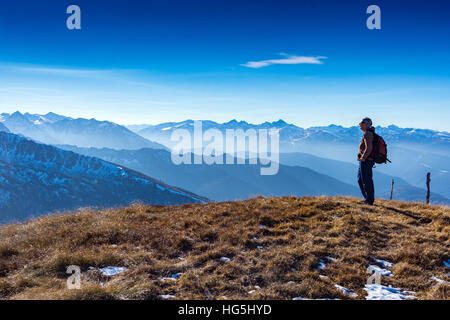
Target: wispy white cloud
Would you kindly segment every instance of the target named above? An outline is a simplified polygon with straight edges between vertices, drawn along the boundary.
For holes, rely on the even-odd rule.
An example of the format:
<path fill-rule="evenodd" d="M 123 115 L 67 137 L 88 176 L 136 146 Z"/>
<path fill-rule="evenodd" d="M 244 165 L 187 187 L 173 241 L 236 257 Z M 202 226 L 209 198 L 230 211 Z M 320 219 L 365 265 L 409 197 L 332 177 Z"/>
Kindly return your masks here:
<path fill-rule="evenodd" d="M 68 68 L 51 67 L 39 66 L 16 66 L 18 65 L 10 67 L 16 71 L 31 73 L 50 74 L 64 76 L 87 77 L 95 77 L 107 75 L 111 73 L 111 70 L 84 69 Z"/>
<path fill-rule="evenodd" d="M 29 65 L 7 64 L 0 64 L 0 73 L 4 68 L 4 70 L 17 73 L 20 72 L 29 75 L 35 74 L 44 76 L 57 77 L 64 79 L 67 78 L 81 78 L 95 80 L 100 80 L 112 82 L 119 82 L 126 85 L 153 88 L 162 88 L 162 85 L 150 82 L 145 80 L 145 74 L 135 69 L 96 69 L 74 68 L 70 68 L 51 66 Z"/>
<path fill-rule="evenodd" d="M 285 58 L 265 60 L 259 61 L 250 61 L 244 64 L 241 64 L 241 66 L 252 68 L 258 68 L 265 67 L 270 65 L 279 64 L 293 65 L 298 64 L 323 64 L 323 60 L 327 58 L 323 56 L 317 56 L 313 57 L 303 56 L 290 55 L 283 53 L 279 54 Z"/>

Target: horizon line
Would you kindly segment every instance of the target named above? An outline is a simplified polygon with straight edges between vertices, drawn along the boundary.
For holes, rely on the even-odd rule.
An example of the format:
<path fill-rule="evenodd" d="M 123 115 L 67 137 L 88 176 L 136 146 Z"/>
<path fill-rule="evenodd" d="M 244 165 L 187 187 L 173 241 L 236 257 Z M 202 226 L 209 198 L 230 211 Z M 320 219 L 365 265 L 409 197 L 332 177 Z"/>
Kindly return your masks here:
<path fill-rule="evenodd" d="M 341 124 L 331 123 L 327 125 L 318 125 L 307 127 L 303 127 L 294 123 L 290 123 L 280 118 L 277 120 L 271 121 L 267 120 L 264 122 L 259 123 L 255 123 L 249 122 L 245 120 L 238 120 L 234 118 L 228 121 L 220 122 L 214 120 L 206 119 L 187 119 L 180 121 L 170 121 L 160 122 L 155 124 L 147 123 L 141 123 L 125 124 L 116 122 L 109 120 L 101 120 L 94 117 L 89 118 L 81 117 L 75 117 L 67 116 L 57 113 L 50 111 L 44 114 L 25 112 L 23 113 L 18 110 L 17 111 L 8 113 L 9 112 L 4 112 L 0 113 L 0 115 L 5 114 L 11 115 L 15 113 L 18 113 L 22 115 L 32 115 L 45 116 L 49 114 L 60 116 L 74 120 L 93 120 L 101 122 L 108 122 L 116 124 L 124 127 L 130 130 L 129 127 L 132 126 L 158 126 L 163 124 L 172 123 L 179 123 L 191 121 L 204 121 L 213 122 L 219 125 L 227 124 L 232 122 L 249 124 L 250 125 L 259 126 L 267 123 L 271 124 L 279 122 L 282 122 L 288 125 L 292 125 L 298 128 L 306 130 L 314 128 L 330 127 L 333 126 L 340 127 L 344 129 L 348 129 L 353 128 L 359 125 L 349 126 L 347 127 Z M 378 125 L 373 127 L 378 128 L 388 128 L 392 126 L 401 129 L 423 130 L 427 130 L 437 132 L 450 134 L 450 132 L 445 130 L 440 130 L 428 128 L 410 127 L 401 127 L 392 123 L 385 126 Z M 5 121 L 1 118 L 0 118 L 0 124 Z"/>

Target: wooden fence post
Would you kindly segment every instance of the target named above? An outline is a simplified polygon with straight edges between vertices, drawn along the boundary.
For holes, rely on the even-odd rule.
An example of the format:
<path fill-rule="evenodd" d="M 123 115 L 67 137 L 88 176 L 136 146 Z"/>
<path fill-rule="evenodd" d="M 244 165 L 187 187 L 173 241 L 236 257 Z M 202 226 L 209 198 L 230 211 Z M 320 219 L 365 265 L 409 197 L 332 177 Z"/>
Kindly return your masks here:
<path fill-rule="evenodd" d="M 394 183 L 394 179 L 392 179 L 391 189 L 390 196 L 390 200 L 392 200 L 393 196 Z"/>
<path fill-rule="evenodd" d="M 427 191 L 426 200 L 426 204 L 429 204 L 430 196 L 430 181 L 431 181 L 430 177 L 431 173 L 429 172 L 428 171 L 426 181 Z"/>

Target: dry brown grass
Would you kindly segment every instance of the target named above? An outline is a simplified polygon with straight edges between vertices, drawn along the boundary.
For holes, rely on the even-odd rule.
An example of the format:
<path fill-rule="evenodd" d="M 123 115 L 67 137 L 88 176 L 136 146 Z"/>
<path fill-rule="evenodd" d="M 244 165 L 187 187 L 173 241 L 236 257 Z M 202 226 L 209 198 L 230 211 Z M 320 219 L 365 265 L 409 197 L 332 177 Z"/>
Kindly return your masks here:
<path fill-rule="evenodd" d="M 264 198 L 260 197 L 246 201 L 170 207 L 135 205 L 127 208 L 101 211 L 83 210 L 77 213 L 44 217 L 24 223 L 0 227 L 0 298 L 7 299 L 156 299 L 163 294 L 171 294 L 180 299 L 289 299 L 299 296 L 306 298 L 350 298 L 333 287 L 337 284 L 356 291 L 359 299 L 364 299 L 368 262 L 373 257 L 393 262 L 393 277 L 383 277 L 382 284 L 414 291 L 419 299 L 450 299 L 449 284 L 438 285 L 431 276 L 449 281 L 448 271 L 441 261 L 450 259 L 450 208 L 379 200 L 374 208 L 359 204 L 357 199 L 344 197 Z M 83 270 L 81 290 L 67 290 L 66 285 L 66 266 L 75 264 Z M 102 279 L 98 272 L 87 270 L 89 266 L 101 267 L 110 266 L 127 266 L 127 271 L 108 280 Z M 314 270 L 326 256 L 334 257 L 338 262 L 327 262 L 326 268 L 320 271 Z M 160 280 L 179 272 L 184 274 L 176 281 Z M 219 262 L 220 257 L 234 258 L 229 262 Z M 430 219 L 416 220 L 409 215 Z M 250 294 L 256 285 L 262 288 Z M 320 274 L 329 278 L 319 278 Z"/>

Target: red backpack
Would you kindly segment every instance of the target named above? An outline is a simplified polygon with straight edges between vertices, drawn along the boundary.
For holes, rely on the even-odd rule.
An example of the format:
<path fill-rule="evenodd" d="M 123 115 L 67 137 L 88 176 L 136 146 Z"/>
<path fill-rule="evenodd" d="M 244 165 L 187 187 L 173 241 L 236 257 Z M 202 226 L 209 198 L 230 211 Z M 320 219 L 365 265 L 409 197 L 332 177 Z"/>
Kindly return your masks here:
<path fill-rule="evenodd" d="M 375 163 L 380 164 L 391 162 L 387 157 L 387 145 L 383 138 L 377 134 L 375 133 L 374 132 L 373 146 L 373 150 L 371 156 L 374 160 Z"/>

